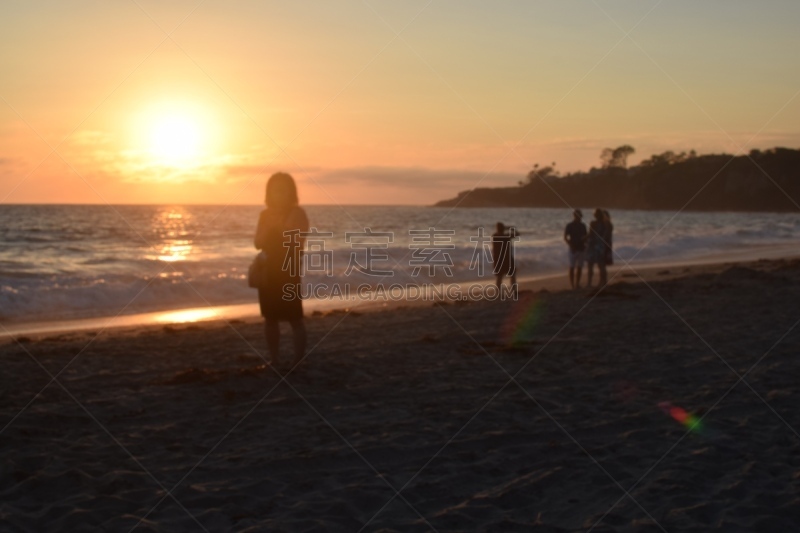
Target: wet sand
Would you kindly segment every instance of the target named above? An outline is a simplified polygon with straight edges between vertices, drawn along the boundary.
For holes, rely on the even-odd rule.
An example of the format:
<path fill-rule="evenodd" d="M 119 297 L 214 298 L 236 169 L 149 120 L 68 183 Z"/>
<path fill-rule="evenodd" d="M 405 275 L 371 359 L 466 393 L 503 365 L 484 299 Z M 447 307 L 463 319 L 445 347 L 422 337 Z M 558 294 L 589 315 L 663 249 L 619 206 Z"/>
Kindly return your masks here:
<path fill-rule="evenodd" d="M 248 320 L 20 337 L 0 345 L 4 369 L 0 386 L 0 530 L 8 531 L 146 531 L 464 531 L 791 531 L 800 521 L 800 426 L 798 380 L 800 264 L 796 259 L 731 265 L 673 267 L 647 272 L 645 284 L 633 272 L 621 272 L 604 291 L 558 291 L 559 285 L 526 287 L 520 302 L 475 302 L 409 306 L 371 313 L 335 311 L 308 318 L 310 353 L 306 364 L 292 371 L 287 362 L 275 371 L 264 364 L 265 346 L 260 323 Z"/>

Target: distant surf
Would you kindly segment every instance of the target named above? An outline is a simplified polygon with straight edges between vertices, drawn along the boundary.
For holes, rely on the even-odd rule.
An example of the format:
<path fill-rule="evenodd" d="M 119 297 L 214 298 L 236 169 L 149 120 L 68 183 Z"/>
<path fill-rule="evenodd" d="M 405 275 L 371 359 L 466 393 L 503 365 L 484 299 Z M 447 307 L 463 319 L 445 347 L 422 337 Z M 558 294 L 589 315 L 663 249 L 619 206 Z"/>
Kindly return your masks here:
<path fill-rule="evenodd" d="M 245 273 L 253 255 L 252 238 L 260 206 L 94 206 L 4 205 L 0 207 L 0 322 L 7 324 L 131 315 L 181 309 L 254 303 L 255 291 L 247 287 Z M 564 270 L 567 261 L 562 229 L 571 218 L 570 209 L 489 208 L 459 209 L 419 207 L 311 206 L 307 208 L 312 227 L 333 234 L 324 238 L 318 260 L 328 259 L 327 267 L 307 272 L 305 281 L 331 283 L 444 283 L 488 279 L 491 267 L 485 263 L 482 278 L 477 263 L 487 260 L 487 249 L 478 250 L 480 228 L 489 236 L 498 220 L 516 227 L 521 237 L 514 250 L 520 277 L 549 275 Z M 619 260 L 642 264 L 778 257 L 789 253 L 800 239 L 800 215 L 789 213 L 683 213 L 643 211 L 613 211 L 614 247 Z M 363 233 L 365 228 L 392 236 L 372 239 L 376 253 L 388 256 L 370 265 L 383 275 L 369 276 L 352 267 L 365 264 L 365 250 L 346 240 L 346 233 Z M 431 271 L 423 264 L 415 276 L 413 260 L 419 261 L 426 244 L 409 231 L 434 229 L 438 239 L 426 249 L 437 249 L 451 262 L 451 278 L 440 265 Z"/>

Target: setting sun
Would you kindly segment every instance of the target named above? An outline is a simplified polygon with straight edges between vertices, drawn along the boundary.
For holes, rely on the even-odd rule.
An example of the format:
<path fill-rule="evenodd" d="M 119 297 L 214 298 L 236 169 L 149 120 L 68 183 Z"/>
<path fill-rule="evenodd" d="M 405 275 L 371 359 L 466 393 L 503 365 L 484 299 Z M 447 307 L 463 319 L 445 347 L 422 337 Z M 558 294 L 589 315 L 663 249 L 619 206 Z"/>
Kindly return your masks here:
<path fill-rule="evenodd" d="M 198 123 L 190 117 L 178 114 L 165 116 L 156 121 L 152 128 L 150 150 L 154 157 L 168 163 L 186 164 L 200 155 L 201 145 L 201 134 Z"/>
<path fill-rule="evenodd" d="M 193 103 L 177 102 L 158 102 L 150 105 L 138 112 L 133 118 L 135 136 L 133 145 L 142 165 L 150 167 L 167 167 L 179 170 L 199 167 L 208 162 L 214 155 L 213 129 L 209 111 L 203 107 Z"/>

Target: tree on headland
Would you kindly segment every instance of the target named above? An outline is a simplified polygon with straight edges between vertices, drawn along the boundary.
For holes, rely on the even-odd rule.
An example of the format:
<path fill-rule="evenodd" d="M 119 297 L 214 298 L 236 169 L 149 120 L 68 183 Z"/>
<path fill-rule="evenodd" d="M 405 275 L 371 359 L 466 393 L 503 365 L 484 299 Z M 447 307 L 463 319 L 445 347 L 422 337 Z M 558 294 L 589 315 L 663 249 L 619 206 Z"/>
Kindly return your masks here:
<path fill-rule="evenodd" d="M 672 151 L 667 151 L 660 154 L 655 154 L 648 159 L 642 161 L 640 166 L 647 167 L 653 167 L 663 165 L 672 165 L 684 162 L 697 157 L 695 150 L 691 150 L 688 154 L 685 152 L 681 152 L 677 154 Z"/>
<path fill-rule="evenodd" d="M 635 149 L 629 145 L 623 145 L 614 149 L 608 148 L 603 149 L 600 156 L 603 163 L 603 168 L 627 168 L 627 159 L 629 155 L 635 153 Z"/>
<path fill-rule="evenodd" d="M 532 170 L 528 173 L 527 178 L 527 183 L 530 184 L 534 183 L 540 180 L 545 180 L 552 177 L 557 177 L 558 175 L 554 168 L 556 164 L 554 161 L 551 165 L 540 168 L 539 163 L 535 164 Z M 520 185 L 524 185 L 524 183 L 520 181 Z"/>

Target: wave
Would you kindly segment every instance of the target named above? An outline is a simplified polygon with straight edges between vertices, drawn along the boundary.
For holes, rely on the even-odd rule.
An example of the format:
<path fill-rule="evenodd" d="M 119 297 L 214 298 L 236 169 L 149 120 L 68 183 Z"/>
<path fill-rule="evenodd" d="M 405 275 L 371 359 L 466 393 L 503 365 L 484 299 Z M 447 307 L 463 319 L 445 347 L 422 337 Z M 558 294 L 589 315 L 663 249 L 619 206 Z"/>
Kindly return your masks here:
<path fill-rule="evenodd" d="M 37 207 L 0 206 L 0 271 L 0 318 L 9 322 L 94 317 L 201 306 L 254 302 L 256 292 L 246 286 L 244 275 L 255 251 L 251 247 L 253 226 L 260 208 L 254 205 L 221 212 L 220 206 L 120 206 L 116 209 L 83 206 Z M 331 269 L 307 271 L 307 282 L 374 284 L 382 279 L 360 271 L 352 261 L 365 262 L 364 252 L 344 243 L 344 233 L 369 227 L 377 231 L 395 231 L 394 243 L 378 252 L 389 257 L 372 265 L 387 272 L 384 282 L 461 282 L 479 279 L 481 261 L 484 278 L 492 276 L 486 248 L 479 252 L 469 239 L 498 220 L 515 223 L 522 236 L 514 251 L 519 276 L 547 275 L 567 268 L 567 249 L 562 237 L 565 211 L 550 209 L 498 209 L 442 210 L 414 207 L 374 208 L 348 208 L 355 216 L 346 216 L 337 207 L 309 206 L 309 216 L 321 231 L 332 231 L 335 236 L 326 243 Z M 714 254 L 793 244 L 800 238 L 800 214 L 712 214 L 621 211 L 614 213 L 616 263 L 633 260 L 639 263 L 690 260 Z M 440 250 L 449 260 L 429 270 L 425 262 L 413 263 L 425 254 L 411 249 L 410 228 L 436 227 L 455 231 L 451 248 Z"/>
<path fill-rule="evenodd" d="M 12 275 L 0 275 L 0 319 L 7 321 L 51 320 L 108 316 L 213 305 L 225 305 L 256 301 L 256 292 L 247 286 L 245 276 L 247 262 L 242 261 L 237 267 L 221 269 L 219 264 L 195 265 L 194 272 L 168 270 L 153 276 L 136 276 L 129 273 L 114 275 L 106 273 L 100 276 Z M 474 249 L 458 248 L 449 251 L 452 277 L 440 265 L 430 270 L 423 265 L 415 275 L 413 264 L 409 264 L 406 249 L 397 248 L 386 251 L 398 264 L 387 262 L 374 266 L 385 273 L 373 275 L 356 270 L 347 271 L 349 251 L 338 251 L 333 258 L 345 261 L 329 272 L 315 271 L 305 273 L 304 283 L 346 284 L 409 283 L 444 283 L 491 279 L 491 262 L 485 261 L 482 276 L 477 266 Z M 686 239 L 643 248 L 623 245 L 615 251 L 624 262 L 636 257 L 636 265 L 652 261 L 690 259 L 708 251 L 712 242 L 718 251 L 727 239 Z M 518 278 L 551 274 L 568 268 L 566 247 L 559 243 L 534 247 L 518 246 L 515 251 Z M 108 264 L 103 261 L 94 261 L 96 265 Z"/>

